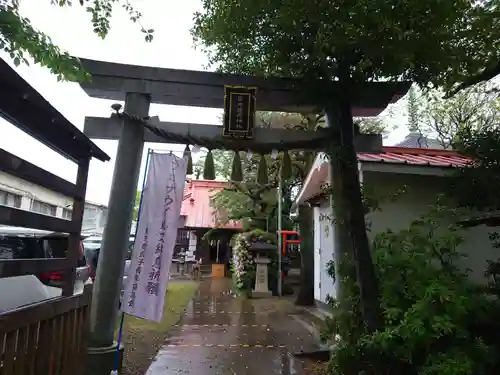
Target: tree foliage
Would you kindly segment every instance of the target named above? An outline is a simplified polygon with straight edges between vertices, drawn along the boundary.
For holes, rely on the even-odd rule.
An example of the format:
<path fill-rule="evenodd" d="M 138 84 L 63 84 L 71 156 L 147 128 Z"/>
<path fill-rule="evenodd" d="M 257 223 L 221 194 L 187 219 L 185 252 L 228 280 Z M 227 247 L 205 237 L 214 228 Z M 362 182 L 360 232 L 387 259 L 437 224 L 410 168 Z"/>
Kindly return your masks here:
<path fill-rule="evenodd" d="M 441 224 L 438 211 L 413 222 L 408 229 L 393 233 L 389 232 L 378 234 L 374 242 L 374 248 L 377 273 L 381 281 L 381 302 L 385 318 L 384 329 L 370 336 L 359 340 L 360 353 L 368 354 L 365 359 L 358 362 L 363 369 L 366 365 L 366 360 L 375 359 L 374 366 L 385 366 L 377 353 L 383 353 L 383 358 L 394 366 L 399 372 L 421 374 L 477 374 L 488 373 L 492 351 L 470 325 L 487 303 L 486 297 L 476 294 L 474 286 L 467 278 L 467 274 L 456 267 L 462 255 L 457 248 L 463 240 L 457 227 L 449 227 L 445 232 L 438 232 Z M 335 365 L 345 364 L 345 347 L 340 350 L 340 359 Z M 349 371 L 355 365 L 350 356 Z"/>
<path fill-rule="evenodd" d="M 278 177 L 280 160 L 284 155 L 278 155 L 275 162 L 270 155 L 266 155 L 269 178 L 268 183 L 263 185 L 257 182 L 258 167 L 261 156 L 242 153 L 243 177 L 243 182 L 231 182 L 230 186 L 214 194 L 211 203 L 217 214 L 217 220 L 219 224 L 225 224 L 234 219 L 249 224 L 251 219 L 259 218 L 267 220 L 269 230 L 276 230 L 277 220 L 277 199 Z M 231 172 L 232 152 L 222 151 L 214 154 L 214 164 L 225 168 L 220 171 L 216 169 L 218 176 L 226 176 L 223 180 L 230 181 L 229 177 Z M 282 217 L 285 229 L 291 229 L 291 224 L 289 216 L 293 183 L 284 185 L 283 191 L 284 203 Z M 294 167 L 294 172 L 298 174 L 298 169 Z M 295 161 L 295 165 L 300 163 Z"/>
<path fill-rule="evenodd" d="M 444 148 L 451 148 L 455 142 L 460 142 L 456 138 L 459 132 L 463 138 L 468 134 L 472 135 L 476 131 L 481 132 L 498 126 L 500 122 L 500 102 L 492 91 L 490 85 L 482 84 L 477 86 L 463 90 L 450 98 L 445 98 L 442 91 L 438 90 L 433 90 L 425 92 L 419 100 L 420 118 L 418 125 L 421 132 L 426 135 L 429 135 L 437 139 Z"/>
<path fill-rule="evenodd" d="M 420 112 L 419 99 L 418 100 L 415 84 L 410 89 L 407 95 L 407 105 L 408 127 L 409 132 L 415 132 L 419 131 L 421 121 L 420 116 Z"/>
<path fill-rule="evenodd" d="M 85 75 L 79 60 L 55 45 L 49 36 L 33 27 L 31 21 L 20 14 L 20 0 L 0 0 L 0 50 L 8 54 L 16 66 L 22 63 L 29 64 L 31 59 L 35 62 L 47 68 L 60 79 L 75 80 L 85 79 Z M 146 43 L 152 41 L 154 30 L 145 28 L 141 23 L 142 14 L 133 5 L 131 0 L 50 0 L 50 5 L 62 7 L 81 6 L 82 10 L 88 13 L 91 20 L 91 25 L 95 34 L 104 39 L 109 33 L 111 20 L 115 6 L 119 6 L 123 8 L 132 22 L 138 24 L 140 30 L 144 35 Z"/>
<path fill-rule="evenodd" d="M 139 220 L 138 219 L 139 210 L 141 201 L 142 190 L 137 190 L 133 209 L 133 216 L 132 220 L 135 221 Z"/>
<path fill-rule="evenodd" d="M 256 182 L 259 161 L 261 157 L 257 155 L 240 152 L 243 172 L 243 183 L 232 183 L 232 186 L 214 194 L 212 204 L 219 214 L 219 223 L 224 224 L 231 220 L 244 220 L 255 217 L 269 217 L 270 228 L 275 228 L 277 207 L 276 192 L 278 185 L 278 179 L 279 167 L 282 163 L 283 154 L 277 155 L 275 160 L 271 155 L 265 156 L 269 179 L 268 184 L 262 185 Z M 292 173 L 283 186 L 284 206 L 283 218 L 284 229 L 292 229 L 292 224 L 288 216 L 292 203 L 292 189 L 300 187 L 309 171 L 305 165 L 306 157 L 305 152 L 298 151 L 288 153 L 291 159 Z M 259 114 L 258 118 L 259 126 L 270 128 L 288 128 L 293 127 L 299 130 L 305 130 L 305 120 L 302 116 L 271 112 Z M 230 181 L 232 164 L 234 153 L 230 151 L 218 150 L 212 150 L 217 179 Z M 388 134 L 387 125 L 382 119 L 359 119 L 360 132 L 367 133 Z M 195 174 L 201 177 L 205 161 L 203 155 L 194 164 Z"/>
<path fill-rule="evenodd" d="M 352 1 L 302 0 L 290 2 L 272 2 L 261 0 L 247 0 L 231 2 L 220 0 L 203 0 L 204 11 L 196 14 L 193 35 L 209 54 L 211 63 L 224 71 L 253 74 L 290 76 L 311 79 L 322 79 L 326 83 L 335 80 L 341 93 L 335 100 L 326 104 L 335 125 L 339 127 L 342 147 L 332 151 L 332 169 L 338 169 L 341 184 L 334 198 L 344 207 L 335 214 L 346 223 L 345 229 L 350 235 L 350 244 L 356 263 L 356 270 L 361 293 L 361 308 L 369 331 L 379 329 L 381 321 L 377 281 L 374 273 L 364 219 L 353 134 L 352 104 L 354 96 L 353 84 L 374 80 L 389 80 L 408 79 L 426 86 L 430 84 L 445 85 L 449 88 L 464 77 L 480 70 L 485 60 L 500 54 L 496 46 L 500 29 L 495 27 L 496 11 L 488 2 L 472 2 L 468 0 L 445 0 L 441 2 L 385 0 Z M 307 94 L 318 97 L 318 104 L 326 102 L 320 90 Z"/>
<path fill-rule="evenodd" d="M 390 128 L 386 121 L 382 118 L 378 117 L 370 117 L 372 118 L 366 117 L 368 118 L 363 118 L 355 119 L 355 123 L 359 128 L 360 133 L 365 134 L 381 134 L 384 138 L 388 136 L 393 128 Z"/>
<path fill-rule="evenodd" d="M 377 234 L 373 242 L 377 275 L 381 283 L 381 303 L 384 319 L 383 328 L 373 333 L 366 334 L 356 326 L 354 312 L 339 308 L 339 301 L 331 300 L 334 312 L 323 334 L 323 338 L 337 341 L 331 357 L 330 373 L 339 375 L 364 373 L 405 374 L 448 374 L 485 375 L 498 372 L 500 363 L 498 359 L 500 341 L 494 333 L 497 329 L 500 304 L 496 296 L 499 291 L 498 265 L 491 261 L 485 274 L 490 280 L 488 288 L 479 287 L 469 280 L 468 272 L 462 269 L 464 255 L 460 250 L 464 234 L 459 226 L 449 224 L 449 218 L 461 215 L 458 210 L 449 208 L 438 202 L 429 212 L 413 221 L 407 228 L 397 231 L 388 230 Z M 337 340 L 348 335 L 350 340 Z M 356 303 L 356 295 L 352 296 L 352 303 Z"/>
<path fill-rule="evenodd" d="M 484 211 L 491 211 L 500 210 L 500 195 L 498 188 L 500 181 L 500 127 L 498 122 L 496 127 L 484 129 L 477 129 L 463 128 L 455 137 L 454 147 L 466 156 L 470 157 L 473 162 L 469 165 L 465 167 L 459 168 L 452 174 L 452 178 L 448 193 L 457 200 L 459 205 L 473 209 Z"/>
<path fill-rule="evenodd" d="M 466 0 L 450 0 L 435 2 L 386 0 L 357 1 L 353 2 L 320 0 L 313 2 L 305 0 L 290 2 L 272 2 L 261 0 L 230 2 L 222 0 L 203 0 L 203 11 L 195 14 L 195 25 L 192 31 L 195 39 L 208 53 L 212 64 L 224 71 L 333 79 L 338 76 L 340 64 L 346 64 L 352 77 L 362 81 L 382 78 L 409 79 L 427 86 L 429 82 L 451 86 L 457 81 L 476 73 L 484 66 L 484 62 L 500 55 L 496 46 L 499 30 L 495 26 L 497 19 L 492 5 L 495 0 L 477 3 Z"/>
<path fill-rule="evenodd" d="M 253 217 L 266 216 L 274 218 L 277 207 L 276 194 L 275 189 L 277 188 L 279 167 L 282 163 L 283 154 L 277 155 L 275 160 L 271 155 L 266 155 L 268 169 L 269 183 L 264 186 L 256 183 L 257 173 L 260 156 L 241 151 L 240 155 L 242 163 L 243 177 L 242 183 L 233 183 L 231 188 L 227 188 L 215 194 L 212 202 L 214 206 L 221 215 L 219 219 L 220 223 L 224 223 L 230 220 L 239 220 Z M 289 153 L 291 160 L 291 175 L 283 187 L 283 195 L 286 200 L 283 220 L 286 228 L 291 229 L 291 224 L 288 215 L 291 203 L 292 188 L 299 188 L 309 171 L 305 165 L 306 157 L 305 152 L 299 151 Z M 301 130 L 307 130 L 307 117 L 294 114 L 271 112 L 258 113 L 256 126 L 270 128 L 281 128 Z M 231 181 L 231 171 L 234 153 L 230 151 L 220 150 L 212 150 L 217 180 Z M 387 123 L 377 118 L 361 118 L 358 123 L 361 133 L 388 135 L 389 131 Z M 202 177 L 205 161 L 205 155 L 202 155 L 194 164 L 195 176 Z M 322 119 L 323 115 L 319 115 L 318 119 Z"/>
<path fill-rule="evenodd" d="M 223 224 L 231 220 L 240 220 L 247 221 L 252 218 L 268 218 L 268 227 L 276 229 L 277 216 L 277 199 L 276 190 L 278 186 L 278 175 L 284 154 L 274 155 L 265 155 L 268 179 L 266 184 L 257 183 L 259 164 L 262 156 L 247 152 L 240 152 L 242 164 L 243 179 L 241 183 L 233 182 L 230 187 L 214 194 L 212 201 L 213 206 L 219 214 L 219 222 Z M 292 224 L 289 217 L 291 201 L 292 188 L 300 183 L 305 177 L 308 171 L 304 168 L 304 152 L 290 152 L 292 175 L 283 186 L 283 193 L 284 201 L 282 218 L 285 229 L 291 229 Z M 259 112 L 256 119 L 256 126 L 265 128 L 292 129 L 304 130 L 306 121 L 304 117 L 297 114 L 293 114 L 274 112 Z M 231 170 L 233 162 L 234 153 L 230 151 L 218 150 L 212 150 L 217 178 L 226 181 L 231 181 Z M 203 155 L 195 164 L 195 171 L 202 171 L 204 163 Z"/>

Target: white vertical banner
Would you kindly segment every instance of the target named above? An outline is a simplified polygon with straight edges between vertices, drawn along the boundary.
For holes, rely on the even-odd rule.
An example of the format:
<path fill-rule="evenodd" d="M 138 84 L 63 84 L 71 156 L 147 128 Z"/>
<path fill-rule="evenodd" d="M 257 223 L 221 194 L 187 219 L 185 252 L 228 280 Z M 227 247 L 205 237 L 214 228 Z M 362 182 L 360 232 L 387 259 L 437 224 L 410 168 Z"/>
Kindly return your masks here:
<path fill-rule="evenodd" d="M 122 301 L 122 311 L 130 315 L 158 322 L 162 320 L 165 298 L 171 265 L 176 239 L 187 169 L 187 159 L 180 158 L 170 153 L 166 154 L 151 153 L 138 221 L 138 227 L 127 282 Z"/>

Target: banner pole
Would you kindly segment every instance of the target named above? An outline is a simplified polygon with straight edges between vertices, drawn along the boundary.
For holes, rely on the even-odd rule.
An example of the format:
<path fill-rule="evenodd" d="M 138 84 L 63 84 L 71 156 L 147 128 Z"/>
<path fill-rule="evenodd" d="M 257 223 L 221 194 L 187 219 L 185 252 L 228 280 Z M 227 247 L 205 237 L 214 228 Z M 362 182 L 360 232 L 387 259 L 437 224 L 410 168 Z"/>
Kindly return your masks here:
<path fill-rule="evenodd" d="M 283 286 L 282 283 L 283 279 L 282 274 L 283 273 L 282 266 L 282 207 L 282 193 L 283 185 L 282 187 L 283 180 L 282 182 L 281 168 L 278 171 L 278 190 L 277 194 L 278 202 L 278 219 L 277 217 L 278 225 L 278 278 L 277 282 L 278 290 L 278 295 L 282 297 L 282 290 Z"/>
<path fill-rule="evenodd" d="M 118 375 L 118 371 L 120 355 L 120 348 L 122 337 L 124 321 L 125 314 L 126 313 L 122 312 L 120 318 L 120 323 L 118 333 L 117 342 L 117 346 L 115 354 L 113 370 L 111 371 L 111 375 Z M 147 155 L 145 165 L 145 169 L 143 177 L 141 193 L 136 224 L 134 238 L 134 247 L 136 239 L 140 215 L 146 180 L 150 157 L 152 153 L 152 149 L 148 148 Z"/>

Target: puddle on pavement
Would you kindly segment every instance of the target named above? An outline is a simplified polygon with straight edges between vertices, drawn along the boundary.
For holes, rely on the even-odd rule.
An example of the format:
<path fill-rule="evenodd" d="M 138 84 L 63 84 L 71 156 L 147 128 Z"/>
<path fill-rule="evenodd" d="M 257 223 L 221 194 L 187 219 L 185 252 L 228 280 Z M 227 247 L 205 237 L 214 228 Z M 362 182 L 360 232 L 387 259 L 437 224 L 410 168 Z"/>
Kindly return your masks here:
<path fill-rule="evenodd" d="M 203 280 L 198 293 L 187 309 L 179 324 L 173 327 L 170 338 L 162 346 L 146 375 L 171 375 L 189 373 L 200 375 L 306 375 L 301 360 L 295 357 L 292 353 L 316 349 L 318 344 L 313 336 L 289 314 L 293 309 L 290 304 L 276 298 L 253 300 L 244 300 L 233 298 L 229 295 L 230 280 Z"/>

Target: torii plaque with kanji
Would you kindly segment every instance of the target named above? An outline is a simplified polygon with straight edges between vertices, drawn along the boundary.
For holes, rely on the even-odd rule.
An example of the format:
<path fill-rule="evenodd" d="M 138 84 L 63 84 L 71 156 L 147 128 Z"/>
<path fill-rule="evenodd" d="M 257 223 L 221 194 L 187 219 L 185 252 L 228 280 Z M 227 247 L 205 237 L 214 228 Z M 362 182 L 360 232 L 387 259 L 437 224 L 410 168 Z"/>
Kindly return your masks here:
<path fill-rule="evenodd" d="M 252 139 L 254 135 L 254 132 L 256 89 L 255 87 L 232 86 L 224 86 L 224 110 L 223 133 L 224 137 Z"/>

